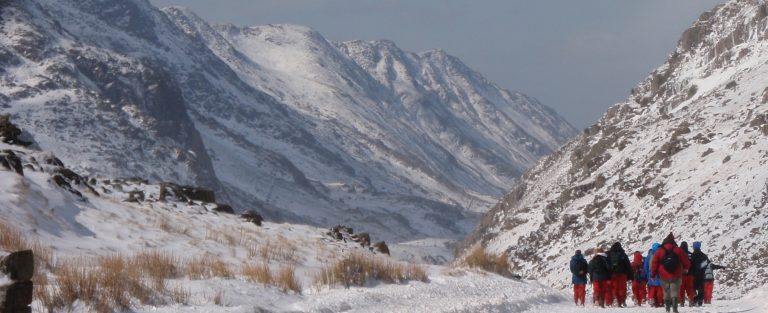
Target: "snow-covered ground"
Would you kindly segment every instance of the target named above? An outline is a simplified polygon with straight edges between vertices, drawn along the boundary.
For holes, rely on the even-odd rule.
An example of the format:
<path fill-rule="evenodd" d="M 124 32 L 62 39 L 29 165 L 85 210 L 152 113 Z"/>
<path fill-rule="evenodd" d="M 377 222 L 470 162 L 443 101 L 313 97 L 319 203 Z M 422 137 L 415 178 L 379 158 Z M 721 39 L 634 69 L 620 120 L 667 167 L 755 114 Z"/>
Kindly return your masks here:
<path fill-rule="evenodd" d="M 54 183 L 52 177 L 62 171 L 62 167 L 46 163 L 54 156 L 47 153 L 0 144 L 0 149 L 13 149 L 26 165 L 23 176 L 7 170 L 0 170 L 0 215 L 4 223 L 13 225 L 52 248 L 56 260 L 119 254 L 129 255 L 149 250 L 172 254 L 182 260 L 205 255 L 224 261 L 235 274 L 228 278 L 213 278 L 196 280 L 184 277 L 167 280 L 168 288 L 180 288 L 190 293 L 184 304 L 149 305 L 133 302 L 133 312 L 468 312 L 660 312 L 649 308 L 612 309 L 582 308 L 573 306 L 568 290 L 557 290 L 535 281 L 510 279 L 479 271 L 443 265 L 423 265 L 429 277 L 427 282 L 414 281 L 397 284 L 372 283 L 365 287 L 329 287 L 316 284 L 313 279 L 322 267 L 350 251 L 374 253 L 352 241 L 337 241 L 326 234 L 327 230 L 311 226 L 265 222 L 261 228 L 236 216 L 212 211 L 214 205 L 193 201 L 159 201 L 159 186 L 135 180 L 96 179 L 89 184 L 99 195 L 94 194 L 86 185 L 73 183 L 73 188 L 83 193 L 80 197 Z M 236 269 L 255 262 L 266 262 L 274 271 L 288 264 L 293 265 L 302 288 L 301 293 L 283 292 L 277 287 L 250 282 Z M 393 257 L 416 261 L 441 259 L 450 262 L 452 246 L 448 240 L 424 239 L 391 245 Z M 717 301 L 714 305 L 701 308 L 682 308 L 680 312 L 767 312 L 768 308 L 763 300 L 768 293 L 768 288 L 763 287 L 736 301 Z M 76 302 L 71 310 L 63 309 L 56 312 L 91 312 L 83 302 Z M 130 192 L 144 191 L 145 201 L 126 202 Z M 271 256 L 266 259 L 258 255 L 268 246 L 272 247 Z M 33 302 L 34 312 L 45 312 L 40 300 Z M 56 277 L 47 273 L 49 284 Z"/>

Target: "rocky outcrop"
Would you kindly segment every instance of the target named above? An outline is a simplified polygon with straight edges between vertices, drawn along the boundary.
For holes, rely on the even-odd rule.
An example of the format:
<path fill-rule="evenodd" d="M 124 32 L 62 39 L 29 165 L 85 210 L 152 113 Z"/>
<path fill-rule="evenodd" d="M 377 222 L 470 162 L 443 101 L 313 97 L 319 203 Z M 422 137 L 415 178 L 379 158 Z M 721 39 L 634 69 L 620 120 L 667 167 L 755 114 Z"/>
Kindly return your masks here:
<path fill-rule="evenodd" d="M 31 312 L 31 306 L 33 295 L 33 285 L 32 280 L 34 273 L 34 256 L 32 250 L 28 250 L 11 253 L 0 260 L 0 273 L 5 274 L 11 281 L 10 285 L 0 286 L 0 312 L 5 313 L 27 313 Z"/>
<path fill-rule="evenodd" d="M 6 114 L 0 116 L 0 141 L 5 143 L 24 146 L 28 146 L 32 144 L 32 142 L 25 141 L 20 138 L 22 134 L 22 130 L 12 123 L 10 119 L 10 115 Z"/>
<path fill-rule="evenodd" d="M 261 226 L 264 219 L 260 214 L 255 211 L 251 210 L 249 210 L 239 216 L 244 219 L 248 222 L 252 223 L 258 226 Z"/>

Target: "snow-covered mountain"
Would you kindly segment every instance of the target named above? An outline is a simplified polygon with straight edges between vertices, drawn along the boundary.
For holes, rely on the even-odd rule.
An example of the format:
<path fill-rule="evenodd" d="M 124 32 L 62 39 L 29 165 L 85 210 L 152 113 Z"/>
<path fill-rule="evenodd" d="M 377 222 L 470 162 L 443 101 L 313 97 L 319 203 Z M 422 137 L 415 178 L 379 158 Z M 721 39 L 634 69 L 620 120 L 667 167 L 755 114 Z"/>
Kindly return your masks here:
<path fill-rule="evenodd" d="M 212 26 L 185 9 L 171 8 L 160 11 L 144 0 L 38 0 L 6 2 L 2 12 L 0 47 L 2 111 L 35 136 L 39 148 L 52 151 L 83 174 L 110 177 L 142 176 L 154 181 L 168 181 L 205 186 L 240 210 L 257 209 L 273 220 L 289 220 L 323 225 L 352 224 L 391 240 L 429 236 L 455 238 L 468 232 L 476 220 L 475 211 L 483 211 L 508 188 L 525 168 L 568 138 L 574 131 L 562 118 L 530 97 L 502 90 L 443 52 L 406 53 L 387 42 L 331 44 L 316 32 L 300 26 L 276 25 L 254 27 Z"/>
<path fill-rule="evenodd" d="M 567 263 L 574 250 L 581 249 L 590 253 L 596 247 L 620 241 L 628 251 L 647 251 L 653 242 L 659 242 L 671 231 L 679 241 L 703 241 L 703 248 L 715 262 L 733 268 L 718 273 L 718 281 L 728 287 L 718 288 L 719 294 L 732 297 L 767 283 L 765 265 L 768 261 L 768 119 L 768 5 L 758 0 L 732 0 L 705 14 L 685 33 L 667 62 L 634 89 L 626 102 L 615 105 L 594 125 L 529 171 L 510 193 L 486 215 L 464 246 L 481 243 L 494 251 L 508 251 L 516 270 L 556 286 L 568 285 Z"/>

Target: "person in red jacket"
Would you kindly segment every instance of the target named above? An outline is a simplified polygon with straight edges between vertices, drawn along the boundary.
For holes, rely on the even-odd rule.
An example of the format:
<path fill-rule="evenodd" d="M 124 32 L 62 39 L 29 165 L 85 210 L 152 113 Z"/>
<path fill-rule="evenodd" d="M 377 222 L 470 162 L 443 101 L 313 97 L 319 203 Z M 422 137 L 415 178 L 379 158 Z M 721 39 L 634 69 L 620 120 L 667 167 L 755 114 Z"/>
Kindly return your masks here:
<path fill-rule="evenodd" d="M 681 306 L 685 306 L 686 293 L 687 294 L 690 306 L 694 306 L 694 298 L 695 294 L 694 289 L 694 275 L 693 270 L 688 270 L 685 274 L 682 279 L 679 300 Z M 691 257 L 692 255 L 688 248 L 688 243 L 684 241 L 680 243 L 680 247 L 688 258 L 689 261 L 692 261 Z"/>
<path fill-rule="evenodd" d="M 631 264 L 631 266 L 634 277 L 632 281 L 632 289 L 634 301 L 637 306 L 641 306 L 644 301 L 645 303 L 647 290 L 646 289 L 647 280 L 644 268 L 644 258 L 640 251 L 634 252 L 633 261 Z"/>
<path fill-rule="evenodd" d="M 676 244 L 673 234 L 671 232 L 664 240 L 661 247 L 654 254 L 651 270 L 652 275 L 658 274 L 661 279 L 666 311 L 669 312 L 671 307 L 674 313 L 678 313 L 679 293 L 683 275 L 687 272 L 690 267 L 690 262 L 684 252 Z"/>

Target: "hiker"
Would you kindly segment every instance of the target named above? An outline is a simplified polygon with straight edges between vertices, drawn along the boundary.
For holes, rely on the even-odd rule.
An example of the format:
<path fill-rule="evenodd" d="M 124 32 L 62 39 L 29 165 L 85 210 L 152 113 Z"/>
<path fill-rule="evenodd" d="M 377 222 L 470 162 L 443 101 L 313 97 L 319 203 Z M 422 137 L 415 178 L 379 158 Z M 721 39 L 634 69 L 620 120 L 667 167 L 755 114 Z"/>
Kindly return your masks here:
<path fill-rule="evenodd" d="M 679 292 L 683 274 L 690 268 L 690 262 L 684 252 L 678 247 L 673 235 L 671 232 L 664 240 L 661 247 L 657 250 L 653 257 L 653 262 L 651 266 L 651 274 L 654 275 L 658 274 L 661 280 L 666 311 L 678 313 L 679 296 Z"/>
<path fill-rule="evenodd" d="M 689 270 L 688 272 L 683 275 L 681 287 L 679 293 L 679 301 L 681 306 L 685 306 L 686 293 L 689 301 L 689 306 L 693 306 L 694 300 L 694 278 L 693 271 Z M 680 247 L 688 259 L 690 263 L 692 255 L 688 248 L 688 242 L 684 241 L 680 243 Z"/>
<path fill-rule="evenodd" d="M 662 245 L 659 243 L 654 243 L 651 249 L 649 250 L 644 263 L 644 271 L 645 271 L 648 289 L 648 302 L 651 307 L 661 307 L 663 299 L 663 295 L 661 287 L 661 281 L 658 274 L 652 276 L 650 269 L 653 262 L 653 257 L 658 250 Z"/>
<path fill-rule="evenodd" d="M 711 304 L 714 284 L 714 275 L 713 271 L 716 269 L 723 269 L 728 267 L 712 264 L 708 256 L 701 251 L 701 242 L 697 241 L 693 243 L 694 252 L 692 254 L 692 269 L 694 277 L 694 285 L 696 292 L 694 299 L 696 305 L 700 306 L 704 303 Z"/>
<path fill-rule="evenodd" d="M 611 273 L 611 284 L 613 299 L 614 297 L 618 307 L 626 307 L 627 286 L 627 282 L 632 279 L 631 265 L 627 255 L 619 242 L 615 242 L 608 253 L 608 257 Z"/>
<path fill-rule="evenodd" d="M 644 301 L 645 303 L 647 290 L 646 291 L 647 279 L 646 273 L 644 269 L 644 258 L 640 251 L 635 251 L 633 255 L 633 261 L 630 265 L 633 273 L 632 290 L 634 301 L 637 306 L 641 306 Z"/>
<path fill-rule="evenodd" d="M 570 266 L 570 270 L 572 274 L 572 283 L 574 286 L 574 301 L 577 306 L 580 302 L 581 306 L 585 306 L 586 286 L 588 280 L 587 276 L 589 268 L 588 262 L 587 262 L 582 254 L 581 250 L 576 250 L 575 255 L 571 257 Z"/>
<path fill-rule="evenodd" d="M 593 288 L 593 300 L 595 304 L 605 308 L 606 302 L 606 296 L 612 292 L 606 288 L 611 274 L 608 263 L 607 257 L 602 248 L 598 248 L 595 254 L 588 264 L 589 280 L 591 281 Z"/>

